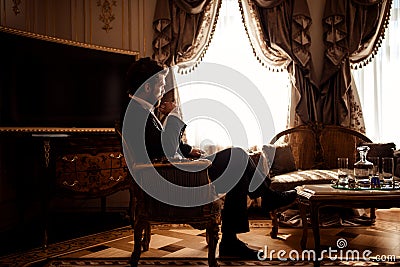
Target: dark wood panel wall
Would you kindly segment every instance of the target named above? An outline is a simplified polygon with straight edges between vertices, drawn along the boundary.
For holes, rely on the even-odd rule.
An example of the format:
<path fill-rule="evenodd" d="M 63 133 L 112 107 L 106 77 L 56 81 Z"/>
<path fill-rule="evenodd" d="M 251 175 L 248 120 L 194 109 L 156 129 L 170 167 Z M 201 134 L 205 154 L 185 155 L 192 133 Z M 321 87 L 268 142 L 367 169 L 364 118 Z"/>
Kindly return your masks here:
<path fill-rule="evenodd" d="M 19 127 L 35 126 L 50 127 L 107 127 L 112 128 L 123 113 L 128 100 L 125 84 L 125 73 L 131 63 L 135 61 L 137 55 L 110 52 L 42 40 L 0 31 L 0 38 L 2 45 L 0 53 L 0 127 L 18 126 Z M 39 151 L 43 151 L 43 143 L 33 142 L 29 134 L 14 136 L 10 134 L 0 133 L 0 212 L 2 216 L 0 223 L 0 234 L 18 225 L 30 225 L 31 220 L 38 216 L 37 212 L 40 204 L 38 200 L 42 189 L 39 182 L 40 177 L 38 170 L 43 159 Z"/>

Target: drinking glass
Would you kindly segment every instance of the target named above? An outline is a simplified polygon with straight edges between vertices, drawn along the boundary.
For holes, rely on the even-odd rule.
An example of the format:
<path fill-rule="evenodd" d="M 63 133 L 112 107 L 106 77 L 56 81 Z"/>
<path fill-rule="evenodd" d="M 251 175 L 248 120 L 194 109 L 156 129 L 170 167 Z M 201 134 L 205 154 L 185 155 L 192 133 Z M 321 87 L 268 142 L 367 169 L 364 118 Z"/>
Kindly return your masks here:
<path fill-rule="evenodd" d="M 382 171 L 383 185 L 386 187 L 391 187 L 393 186 L 393 182 L 394 164 L 394 159 L 391 157 L 383 157 L 382 160 Z"/>
<path fill-rule="evenodd" d="M 340 186 L 344 186 L 348 185 L 349 181 L 348 180 L 348 158 L 338 158 L 338 185 Z"/>
<path fill-rule="evenodd" d="M 379 157 L 368 157 L 368 161 L 369 161 L 374 164 L 373 165 L 371 176 L 371 187 L 374 188 L 380 188 L 380 184 L 379 171 Z"/>

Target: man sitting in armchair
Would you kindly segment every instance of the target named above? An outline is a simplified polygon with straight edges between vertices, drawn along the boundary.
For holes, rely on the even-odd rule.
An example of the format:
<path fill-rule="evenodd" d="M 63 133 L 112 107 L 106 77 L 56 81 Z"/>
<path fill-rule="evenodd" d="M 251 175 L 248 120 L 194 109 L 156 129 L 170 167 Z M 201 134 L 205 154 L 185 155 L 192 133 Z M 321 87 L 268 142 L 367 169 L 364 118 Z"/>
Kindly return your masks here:
<path fill-rule="evenodd" d="M 178 155 L 185 158 L 197 158 L 201 157 L 201 151 L 182 142 L 182 134 L 186 126 L 184 122 L 175 114 L 175 103 L 166 103 L 158 109 L 168 116 L 163 126 L 153 113 L 154 106 L 158 106 L 161 99 L 165 92 L 165 77 L 168 71 L 149 58 L 142 58 L 132 64 L 127 73 L 127 80 L 129 87 L 128 93 L 131 100 L 125 114 L 122 131 L 124 142 L 124 151 L 131 151 L 132 157 L 125 155 L 128 164 L 139 163 L 153 163 L 164 158 L 171 159 Z M 253 198 L 262 197 L 263 208 L 266 213 L 271 210 L 288 205 L 295 201 L 297 195 L 295 190 L 280 192 L 270 189 L 271 181 L 267 175 L 261 172 L 255 163 L 243 149 L 233 147 L 205 157 L 213 162 L 208 171 L 210 179 L 218 193 L 226 193 L 222 216 L 222 237 L 219 247 L 219 256 L 233 256 L 248 259 L 257 260 L 257 250 L 253 250 L 237 238 L 237 233 L 249 232 L 247 208 L 247 196 Z M 249 190 L 250 183 L 256 183 L 260 185 L 253 191 Z"/>

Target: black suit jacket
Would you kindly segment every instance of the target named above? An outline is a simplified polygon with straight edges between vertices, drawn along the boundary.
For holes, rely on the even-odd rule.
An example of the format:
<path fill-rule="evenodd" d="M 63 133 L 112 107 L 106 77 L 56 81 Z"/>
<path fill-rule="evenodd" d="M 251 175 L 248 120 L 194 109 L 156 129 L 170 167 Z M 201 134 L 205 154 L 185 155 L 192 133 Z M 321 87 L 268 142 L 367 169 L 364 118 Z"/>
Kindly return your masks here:
<path fill-rule="evenodd" d="M 186 126 L 184 122 L 176 116 L 172 115 L 167 117 L 164 128 L 155 116 L 155 115 L 148 110 L 135 100 L 132 99 L 125 114 L 122 131 L 124 144 L 124 153 L 132 157 L 133 162 L 138 163 L 147 163 L 156 161 L 168 157 L 172 157 L 178 153 L 185 157 L 188 155 L 192 148 L 191 146 L 182 142 L 182 136 Z"/>

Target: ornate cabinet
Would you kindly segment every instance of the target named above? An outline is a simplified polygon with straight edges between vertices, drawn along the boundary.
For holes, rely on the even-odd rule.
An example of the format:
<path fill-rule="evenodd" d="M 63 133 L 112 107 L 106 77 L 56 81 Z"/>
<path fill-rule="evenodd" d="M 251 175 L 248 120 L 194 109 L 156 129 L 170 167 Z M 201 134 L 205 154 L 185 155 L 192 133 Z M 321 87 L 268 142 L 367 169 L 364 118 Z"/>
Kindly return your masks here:
<path fill-rule="evenodd" d="M 27 144 L 22 147 L 27 155 L 32 155 L 28 162 L 18 167 L 23 168 L 35 168 L 23 172 L 32 174 L 24 181 L 28 182 L 35 181 L 28 185 L 20 185 L 25 189 L 21 195 L 25 198 L 32 196 L 38 196 L 37 200 L 41 201 L 40 209 L 33 211 L 40 216 L 43 232 L 43 245 L 47 247 L 47 222 L 49 215 L 49 205 L 54 198 L 79 198 L 84 199 L 101 198 L 101 208 L 105 209 L 105 197 L 124 189 L 130 189 L 130 175 L 123 156 L 120 138 L 112 128 L 73 128 L 51 127 L 0 127 L 0 133 L 5 142 Z M 28 192 L 29 196 L 25 196 Z"/>
<path fill-rule="evenodd" d="M 123 189 L 127 188 L 127 182 L 128 172 L 119 139 L 115 134 L 108 134 L 106 135 L 96 135 L 88 137 L 72 137 L 57 143 L 59 143 L 55 160 L 55 176 L 56 188 L 66 194 L 79 197 L 99 197 L 111 194 Z"/>

